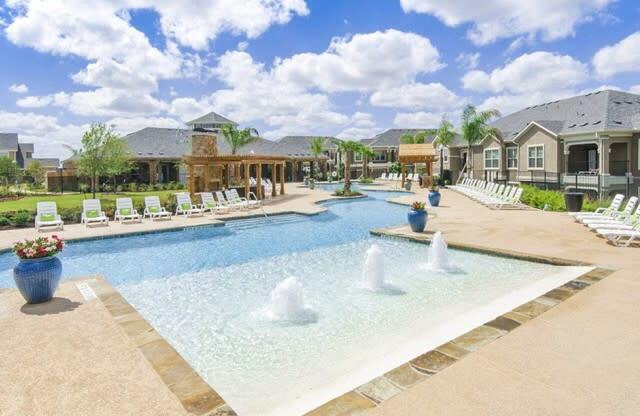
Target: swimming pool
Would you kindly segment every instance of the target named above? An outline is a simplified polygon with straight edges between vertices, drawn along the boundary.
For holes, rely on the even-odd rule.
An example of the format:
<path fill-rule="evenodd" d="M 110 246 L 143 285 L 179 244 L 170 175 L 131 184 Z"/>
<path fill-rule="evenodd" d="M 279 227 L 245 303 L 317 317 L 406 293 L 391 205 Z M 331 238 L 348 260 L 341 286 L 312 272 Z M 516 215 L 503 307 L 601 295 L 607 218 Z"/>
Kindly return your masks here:
<path fill-rule="evenodd" d="M 326 202 L 328 212 L 310 217 L 291 215 L 228 222 L 225 227 L 211 227 L 69 244 L 62 256 L 65 277 L 101 273 L 144 316 L 240 415 L 293 415 L 303 413 L 521 304 L 586 272 L 584 268 L 553 266 L 454 250 L 449 250 L 453 271 L 427 270 L 427 247 L 421 244 L 370 237 L 369 229 L 405 223 L 406 207 L 383 201 L 397 193 L 371 191 L 366 199 Z M 306 305 L 313 313 L 300 322 L 273 320 L 268 313 L 272 290 L 286 278 L 297 277 L 302 286 Z M 381 247 L 388 290 L 369 291 L 362 273 L 367 251 L 373 243 Z M 16 261 L 12 254 L 0 255 L 0 285 L 11 286 L 11 269 Z"/>

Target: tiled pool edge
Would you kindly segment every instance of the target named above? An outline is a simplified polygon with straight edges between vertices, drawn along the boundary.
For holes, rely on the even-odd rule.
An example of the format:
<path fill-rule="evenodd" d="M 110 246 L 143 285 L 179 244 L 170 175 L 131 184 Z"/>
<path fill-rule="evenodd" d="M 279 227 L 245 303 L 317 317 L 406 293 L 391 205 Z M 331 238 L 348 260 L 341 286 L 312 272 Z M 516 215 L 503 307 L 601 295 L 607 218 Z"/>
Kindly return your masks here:
<path fill-rule="evenodd" d="M 189 414 L 201 416 L 232 416 L 237 415 L 218 393 L 212 389 L 173 347 L 139 314 L 135 308 L 126 301 L 123 296 L 103 278 L 97 276 L 88 281 L 98 298 L 109 312 L 114 320 L 124 331 L 136 347 L 144 356 L 168 388 L 177 398 Z"/>
<path fill-rule="evenodd" d="M 594 266 L 594 269 L 510 311 L 503 314 L 432 350 L 427 352 L 372 380 L 308 412 L 305 416 L 320 416 L 343 415 L 364 411 L 375 407 L 462 359 L 467 355 L 502 337 L 526 322 L 537 317 L 582 290 L 610 275 L 615 270 Z M 450 247 L 465 250 L 536 262 L 559 265 L 585 266 L 590 264 L 582 262 L 504 250 L 496 250 L 479 246 L 450 244 Z M 426 244 L 430 241 L 430 234 L 423 234 L 412 236 L 395 233 L 386 229 L 376 229 L 371 231 L 371 235 L 395 237 Z"/>

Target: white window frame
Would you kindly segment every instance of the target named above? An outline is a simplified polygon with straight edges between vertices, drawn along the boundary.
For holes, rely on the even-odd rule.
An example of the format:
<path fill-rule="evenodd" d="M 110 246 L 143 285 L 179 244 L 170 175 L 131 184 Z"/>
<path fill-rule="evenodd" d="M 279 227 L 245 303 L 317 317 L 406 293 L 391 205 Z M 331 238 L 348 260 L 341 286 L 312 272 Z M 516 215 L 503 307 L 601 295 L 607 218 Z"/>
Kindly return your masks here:
<path fill-rule="evenodd" d="M 387 156 L 386 151 L 375 151 L 372 160 L 375 163 L 383 163 L 387 161 Z"/>
<path fill-rule="evenodd" d="M 510 170 L 518 170 L 519 164 L 519 147 L 517 146 L 510 146 L 506 148 L 506 157 L 507 169 Z M 510 158 L 509 156 L 509 152 L 511 151 L 515 151 L 515 157 L 510 159 L 516 160 L 515 161 L 515 166 L 511 167 L 509 165 Z"/>
<path fill-rule="evenodd" d="M 638 156 L 637 161 L 638 165 L 637 167 L 639 171 L 640 169 L 640 138 L 637 139 Z"/>
<path fill-rule="evenodd" d="M 354 162 L 362 162 L 363 160 L 362 154 L 358 152 L 354 152 Z"/>
<path fill-rule="evenodd" d="M 545 168 L 545 145 L 543 144 L 535 144 L 533 145 L 528 145 L 527 148 L 527 166 L 528 170 L 544 170 Z M 530 149 L 533 148 L 539 148 L 541 147 L 542 149 L 542 165 L 541 167 L 535 166 L 531 167 Z M 538 160 L 537 153 L 534 159 Z"/>
<path fill-rule="evenodd" d="M 500 149 L 498 148 L 486 148 L 488 149 L 484 149 L 484 170 L 499 170 L 500 168 Z M 496 159 L 490 159 L 491 161 L 496 160 L 497 160 L 497 166 L 493 167 L 494 166 L 488 167 L 487 168 L 487 163 L 488 159 L 487 158 L 487 153 L 489 152 L 494 152 L 498 153 Z"/>

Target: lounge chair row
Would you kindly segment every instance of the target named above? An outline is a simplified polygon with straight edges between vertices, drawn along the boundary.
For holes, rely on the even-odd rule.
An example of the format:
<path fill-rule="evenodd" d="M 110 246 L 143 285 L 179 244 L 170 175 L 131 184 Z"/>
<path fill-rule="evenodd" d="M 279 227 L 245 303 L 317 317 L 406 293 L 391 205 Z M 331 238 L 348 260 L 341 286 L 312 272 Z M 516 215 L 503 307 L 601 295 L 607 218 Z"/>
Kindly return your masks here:
<path fill-rule="evenodd" d="M 491 208 L 499 209 L 518 208 L 524 207 L 520 202 L 523 191 L 521 187 L 494 183 L 476 179 L 465 178 L 457 185 L 449 187 Z"/>
<path fill-rule="evenodd" d="M 382 173 L 382 174 L 378 179 L 378 180 L 383 181 L 401 181 L 402 179 L 402 175 L 397 173 Z M 407 174 L 406 179 L 408 181 L 410 181 L 419 182 L 420 178 L 419 179 L 420 175 L 416 173 L 412 174 Z"/>
<path fill-rule="evenodd" d="M 262 178 L 261 180 L 261 184 L 264 190 L 264 196 L 262 196 L 266 199 L 271 199 L 272 197 L 273 188 L 274 186 L 271 180 L 267 178 Z M 253 186 L 257 186 L 257 181 L 254 177 L 250 177 L 250 185 Z"/>
<path fill-rule="evenodd" d="M 201 204 L 196 205 L 192 202 L 188 192 L 175 193 L 177 202 L 175 215 L 192 216 L 219 213 L 227 213 L 234 210 L 252 209 L 261 207 L 261 201 L 256 198 L 255 194 L 250 193 L 249 199 L 240 196 L 235 188 L 224 192 L 220 191 L 215 192 L 215 199 L 212 192 L 200 192 Z M 142 216 L 134 207 L 131 198 L 117 198 L 114 219 L 119 222 L 140 222 L 145 218 L 149 218 L 152 222 L 156 219 L 171 219 L 172 213 L 168 211 L 161 204 L 158 196 L 148 196 L 144 198 L 145 206 Z M 37 211 L 35 219 L 35 227 L 38 232 L 44 227 L 51 227 L 63 230 L 64 223 L 57 211 L 56 202 L 37 202 Z M 99 199 L 88 199 L 83 201 L 83 208 L 81 216 L 81 225 L 98 224 L 109 225 L 109 218 L 103 210 Z"/>
<path fill-rule="evenodd" d="M 595 212 L 573 212 L 568 214 L 599 235 L 607 239 L 617 246 L 628 246 L 635 242 L 640 242 L 640 204 L 638 204 L 638 197 L 630 197 L 624 206 L 624 195 L 618 193 L 613 199 L 609 207 L 598 208 Z"/>

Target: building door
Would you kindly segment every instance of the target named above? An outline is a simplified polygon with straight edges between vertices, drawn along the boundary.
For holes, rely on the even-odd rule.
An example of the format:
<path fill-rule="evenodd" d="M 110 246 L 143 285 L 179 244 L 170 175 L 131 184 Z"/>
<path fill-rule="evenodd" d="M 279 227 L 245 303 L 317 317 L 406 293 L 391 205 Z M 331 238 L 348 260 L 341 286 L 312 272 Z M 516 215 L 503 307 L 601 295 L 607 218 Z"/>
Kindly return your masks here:
<path fill-rule="evenodd" d="M 591 149 L 589 150 L 588 151 L 588 170 L 590 171 L 594 171 L 596 170 L 598 165 L 597 160 L 598 156 L 597 151 L 597 149 Z"/>

